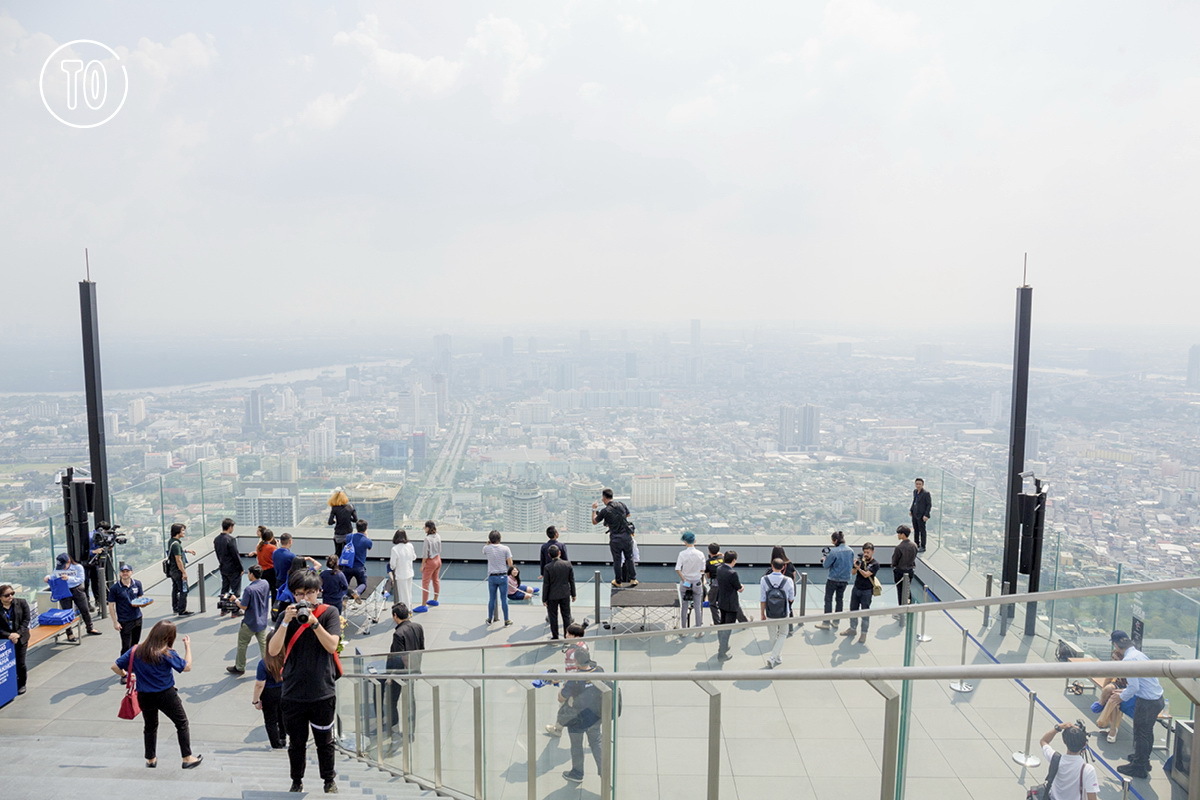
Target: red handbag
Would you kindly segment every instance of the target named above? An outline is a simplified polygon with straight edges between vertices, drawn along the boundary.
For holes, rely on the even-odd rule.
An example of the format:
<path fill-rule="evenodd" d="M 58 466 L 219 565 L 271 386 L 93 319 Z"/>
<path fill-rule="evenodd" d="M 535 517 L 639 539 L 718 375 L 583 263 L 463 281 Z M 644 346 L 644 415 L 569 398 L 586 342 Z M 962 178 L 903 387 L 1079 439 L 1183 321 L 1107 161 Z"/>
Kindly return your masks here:
<path fill-rule="evenodd" d="M 132 649 L 130 656 L 126 682 L 127 686 L 125 695 L 122 699 L 117 716 L 121 719 L 131 720 L 136 718 L 141 712 L 136 690 L 136 676 L 134 670 L 134 659 L 136 655 L 136 644 Z"/>

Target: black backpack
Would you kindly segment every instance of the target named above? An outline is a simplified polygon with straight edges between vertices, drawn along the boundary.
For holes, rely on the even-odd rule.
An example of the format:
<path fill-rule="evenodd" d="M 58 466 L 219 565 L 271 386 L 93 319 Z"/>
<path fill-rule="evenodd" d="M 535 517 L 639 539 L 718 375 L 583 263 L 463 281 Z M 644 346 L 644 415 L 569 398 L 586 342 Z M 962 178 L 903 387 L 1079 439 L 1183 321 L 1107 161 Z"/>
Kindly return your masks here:
<path fill-rule="evenodd" d="M 768 587 L 764 597 L 766 616 L 770 619 L 787 618 L 789 609 L 789 604 L 786 593 L 783 587 L 788 579 L 781 575 L 781 579 L 777 585 L 771 581 L 769 575 L 766 579 Z"/>

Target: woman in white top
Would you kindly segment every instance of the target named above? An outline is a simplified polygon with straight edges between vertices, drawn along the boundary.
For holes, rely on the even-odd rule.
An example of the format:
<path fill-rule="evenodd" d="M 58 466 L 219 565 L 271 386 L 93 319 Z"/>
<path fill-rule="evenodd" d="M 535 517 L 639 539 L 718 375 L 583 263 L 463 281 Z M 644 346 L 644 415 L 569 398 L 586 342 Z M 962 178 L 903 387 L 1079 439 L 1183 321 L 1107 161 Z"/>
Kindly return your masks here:
<path fill-rule="evenodd" d="M 431 520 L 424 523 L 425 537 L 423 542 L 422 565 L 422 605 L 415 610 L 420 611 L 428 606 L 439 606 L 440 583 L 440 571 L 442 563 L 442 543 L 435 522 Z M 432 585 L 433 600 L 429 599 L 430 589 Z"/>
<path fill-rule="evenodd" d="M 411 607 L 411 599 L 414 574 L 413 562 L 416 556 L 413 546 L 409 543 L 406 531 L 402 530 L 397 530 L 394 535 L 389 564 L 389 571 L 392 575 L 395 588 L 395 595 L 396 601 Z"/>

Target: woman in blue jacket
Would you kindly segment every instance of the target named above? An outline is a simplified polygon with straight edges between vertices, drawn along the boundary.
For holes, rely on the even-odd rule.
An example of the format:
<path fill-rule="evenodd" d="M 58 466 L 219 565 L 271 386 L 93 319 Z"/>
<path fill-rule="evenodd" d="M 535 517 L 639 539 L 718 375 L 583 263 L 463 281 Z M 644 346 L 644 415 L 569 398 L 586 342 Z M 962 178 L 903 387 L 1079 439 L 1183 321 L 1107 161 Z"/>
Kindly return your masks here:
<path fill-rule="evenodd" d="M 186 672 L 192 669 L 192 656 L 189 636 L 183 635 L 184 654 L 182 658 L 173 648 L 177 632 L 175 624 L 167 619 L 155 624 L 143 642 L 120 656 L 112 666 L 113 672 L 127 679 L 130 672 L 135 676 L 137 695 L 144 722 L 144 752 L 147 768 L 157 767 L 157 734 L 160 711 L 175 723 L 184 770 L 194 768 L 201 763 L 203 756 L 194 756 L 191 751 L 188 719 L 175 687 L 174 672 Z"/>

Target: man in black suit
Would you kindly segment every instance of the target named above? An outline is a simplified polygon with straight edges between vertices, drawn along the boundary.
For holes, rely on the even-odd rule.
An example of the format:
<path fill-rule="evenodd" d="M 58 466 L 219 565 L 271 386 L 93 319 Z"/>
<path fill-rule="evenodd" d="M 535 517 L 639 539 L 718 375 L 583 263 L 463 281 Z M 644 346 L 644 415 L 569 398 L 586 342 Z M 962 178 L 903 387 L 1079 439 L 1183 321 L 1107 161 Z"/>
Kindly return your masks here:
<path fill-rule="evenodd" d="M 15 652 L 17 691 L 19 695 L 25 693 L 27 672 L 26 663 L 26 655 L 30 633 L 31 610 L 25 599 L 16 598 L 14 587 L 4 583 L 0 588 L 0 637 L 6 638 L 12 641 Z"/>
<path fill-rule="evenodd" d="M 241 559 L 233 533 L 235 526 L 234 520 L 230 518 L 225 518 L 222 523 L 222 529 L 215 539 L 213 544 L 218 563 L 221 580 L 220 595 L 225 596 L 231 594 L 237 596 L 241 594 L 242 575 L 244 571 Z M 240 612 L 236 611 L 230 613 L 234 617 L 240 616 Z M 219 616 L 224 616 L 227 611 L 221 610 Z"/>
<path fill-rule="evenodd" d="M 551 632 L 551 639 L 559 639 L 558 619 L 561 614 L 564 633 L 566 628 L 572 621 L 570 604 L 575 600 L 576 590 L 572 564 L 560 557 L 559 545 L 551 544 L 547 549 L 548 561 L 543 570 L 543 604 L 546 608 Z"/>
<path fill-rule="evenodd" d="M 926 524 L 930 516 L 932 508 L 932 501 L 930 493 L 924 489 L 924 482 L 922 478 L 916 478 L 914 482 L 913 498 L 910 508 L 910 513 L 915 542 L 918 552 L 926 552 Z"/>

